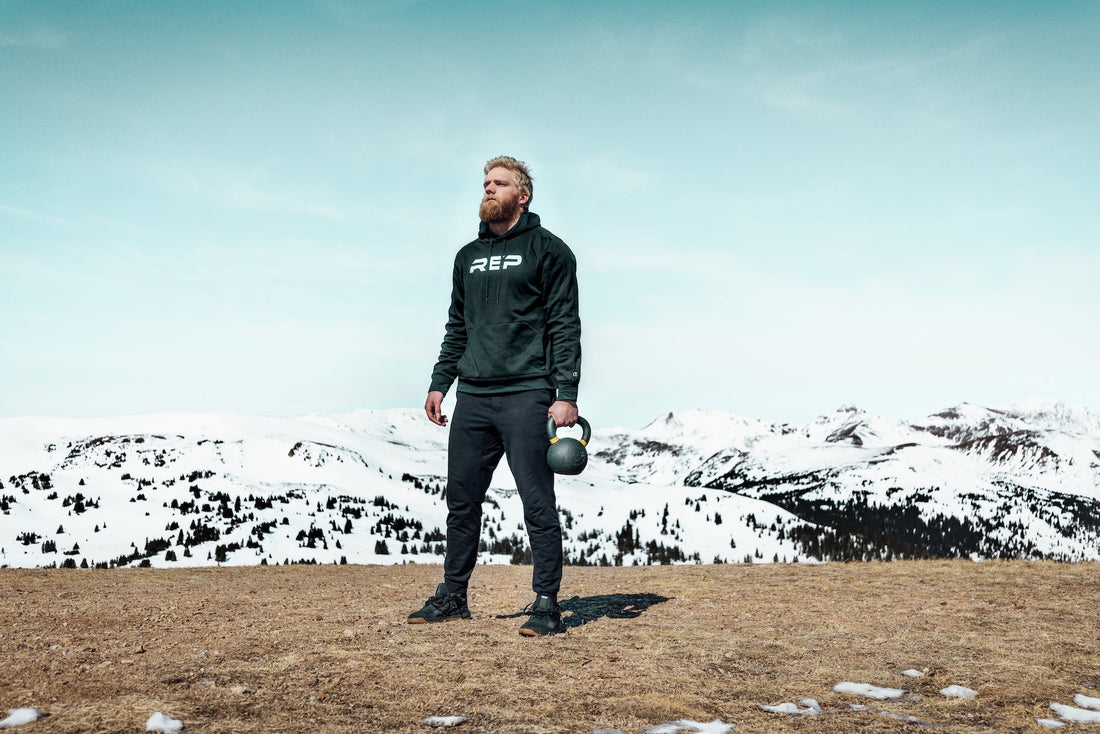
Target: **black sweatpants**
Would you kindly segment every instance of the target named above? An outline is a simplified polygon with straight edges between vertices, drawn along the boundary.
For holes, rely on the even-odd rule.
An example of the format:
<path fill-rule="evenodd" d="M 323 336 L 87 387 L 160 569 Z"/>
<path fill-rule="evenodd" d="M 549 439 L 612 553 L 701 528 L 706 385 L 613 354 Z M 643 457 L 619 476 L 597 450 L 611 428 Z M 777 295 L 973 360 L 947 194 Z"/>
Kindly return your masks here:
<path fill-rule="evenodd" d="M 444 565 L 444 577 L 449 591 L 465 592 L 476 561 L 480 540 L 482 506 L 495 469 L 502 456 L 506 455 L 522 501 L 525 521 L 533 558 L 533 591 L 537 594 L 557 595 L 561 582 L 563 558 L 561 525 L 557 513 L 553 474 L 547 463 L 547 411 L 554 398 L 553 390 L 530 390 L 511 394 L 483 395 L 458 392 L 449 431 L 447 501 L 447 544 Z"/>

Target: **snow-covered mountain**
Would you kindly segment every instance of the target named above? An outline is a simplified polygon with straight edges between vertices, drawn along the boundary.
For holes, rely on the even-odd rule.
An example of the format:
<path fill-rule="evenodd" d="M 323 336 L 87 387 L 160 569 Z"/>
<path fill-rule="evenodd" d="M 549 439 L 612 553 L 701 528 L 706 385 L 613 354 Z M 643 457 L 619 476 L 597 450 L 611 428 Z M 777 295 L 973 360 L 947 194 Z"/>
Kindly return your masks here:
<path fill-rule="evenodd" d="M 846 407 L 804 425 L 773 424 L 715 411 L 681 411 L 667 414 L 641 430 L 596 430 L 589 445 L 590 462 L 583 475 L 557 479 L 569 562 L 579 564 L 775 561 L 928 557 L 1100 559 L 1100 414 L 1073 405 L 1032 401 L 991 409 L 965 403 L 912 424 Z M 291 419 L 215 414 L 172 414 L 83 420 L 0 419 L 0 567 L 309 563 L 440 562 L 445 528 L 446 431 L 427 422 L 418 409 L 317 415 Z M 506 466 L 500 467 L 485 506 L 482 562 L 512 562 L 529 558 L 519 499 Z"/>

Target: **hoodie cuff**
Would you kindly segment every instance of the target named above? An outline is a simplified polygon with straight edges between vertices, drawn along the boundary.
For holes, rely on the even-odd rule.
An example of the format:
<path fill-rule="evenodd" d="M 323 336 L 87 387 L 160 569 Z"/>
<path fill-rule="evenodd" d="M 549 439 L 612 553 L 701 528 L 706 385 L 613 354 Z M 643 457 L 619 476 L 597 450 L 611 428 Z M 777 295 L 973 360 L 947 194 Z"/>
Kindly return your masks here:
<path fill-rule="evenodd" d="M 436 391 L 443 393 L 445 396 L 453 383 L 453 381 L 449 382 L 432 382 L 430 385 L 428 390 L 429 392 Z"/>
<path fill-rule="evenodd" d="M 578 395 L 578 388 L 575 386 L 564 386 L 558 388 L 556 394 L 556 399 L 562 401 L 568 401 L 576 403 Z"/>

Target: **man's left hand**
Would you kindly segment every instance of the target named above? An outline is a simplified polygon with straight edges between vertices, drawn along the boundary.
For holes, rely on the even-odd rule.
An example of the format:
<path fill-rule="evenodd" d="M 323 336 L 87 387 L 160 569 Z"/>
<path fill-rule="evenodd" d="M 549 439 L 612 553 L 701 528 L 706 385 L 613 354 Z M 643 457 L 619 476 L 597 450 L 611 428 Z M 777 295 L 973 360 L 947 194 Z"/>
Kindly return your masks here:
<path fill-rule="evenodd" d="M 548 408 L 548 415 L 553 417 L 558 427 L 570 427 L 576 424 L 579 416 L 578 409 L 576 403 L 569 401 L 557 400 Z"/>

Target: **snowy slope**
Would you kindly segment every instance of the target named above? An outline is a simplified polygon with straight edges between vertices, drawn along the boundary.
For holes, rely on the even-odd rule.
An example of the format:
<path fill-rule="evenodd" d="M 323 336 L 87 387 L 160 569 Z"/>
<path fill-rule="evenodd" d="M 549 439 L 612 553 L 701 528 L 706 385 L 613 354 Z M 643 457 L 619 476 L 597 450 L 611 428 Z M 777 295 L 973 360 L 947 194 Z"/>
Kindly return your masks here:
<path fill-rule="evenodd" d="M 1100 558 L 1100 416 L 1078 406 L 1030 401 L 992 409 L 964 404 L 911 424 L 846 407 L 803 426 L 770 424 L 712 410 L 668 413 L 641 430 L 594 430 L 589 466 L 580 477 L 560 477 L 557 487 L 571 563 L 737 562 L 922 556 Z M 295 562 L 350 563 L 439 562 L 443 548 L 446 431 L 427 422 L 417 409 L 315 415 L 292 419 L 220 414 L 169 414 L 83 420 L 0 419 L 0 566 L 63 566 L 254 564 Z M 528 559 L 521 506 L 505 464 L 500 467 L 485 505 L 483 563 Z"/>
<path fill-rule="evenodd" d="M 937 555 L 973 557 L 1019 557 L 1098 558 L 1100 531 L 1096 512 L 1100 507 L 1100 428 L 1096 414 L 1065 404 L 1029 402 L 993 409 L 965 404 L 929 417 L 916 426 L 883 419 L 849 408 L 821 417 L 801 431 L 775 432 L 760 439 L 734 462 L 722 459 L 705 463 L 685 479 L 690 485 L 724 489 L 773 502 L 812 522 L 887 535 L 897 541 L 894 551 L 909 552 L 918 547 Z"/>

